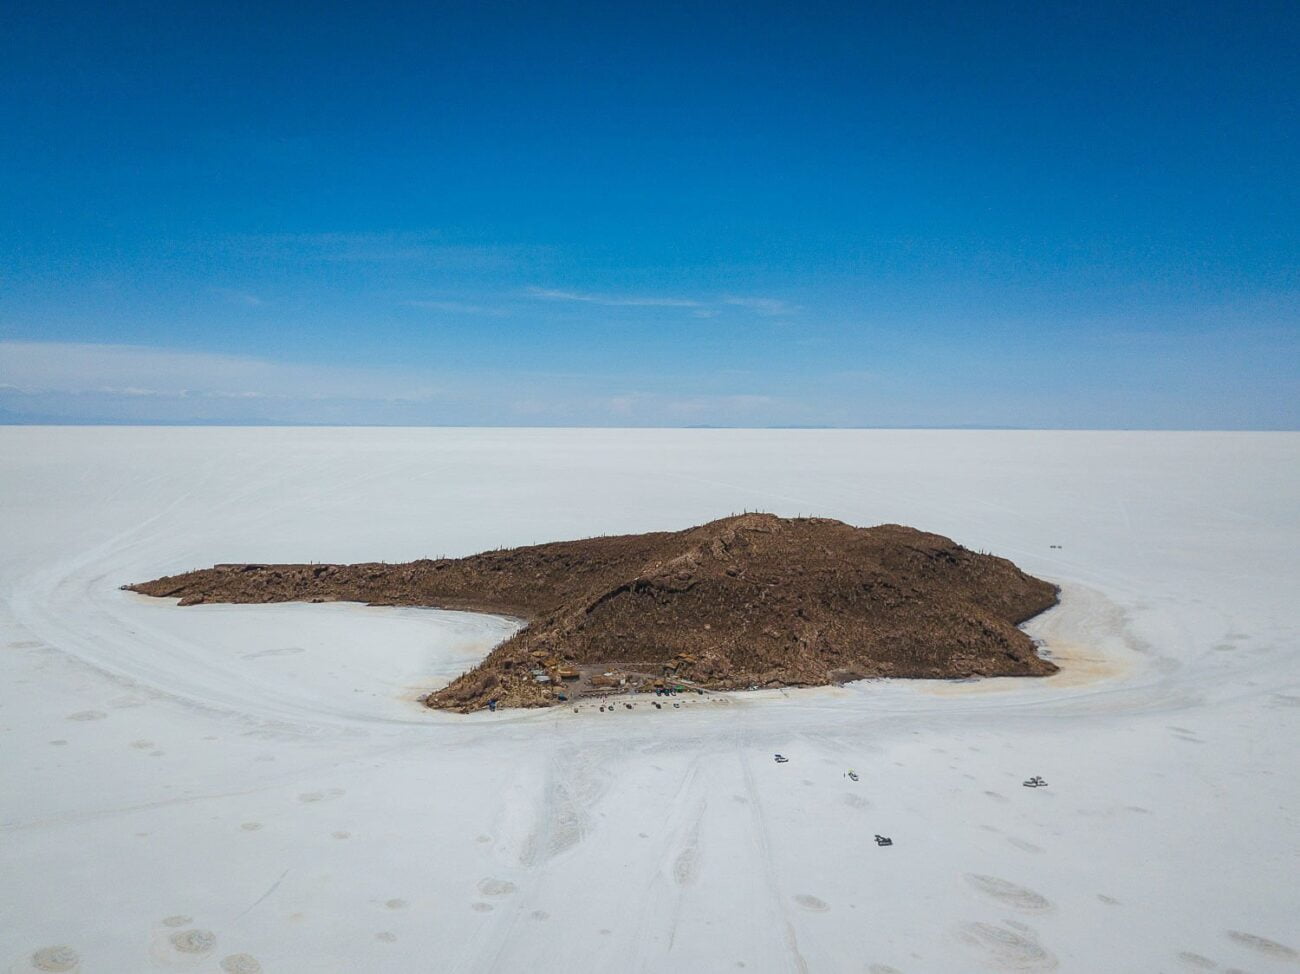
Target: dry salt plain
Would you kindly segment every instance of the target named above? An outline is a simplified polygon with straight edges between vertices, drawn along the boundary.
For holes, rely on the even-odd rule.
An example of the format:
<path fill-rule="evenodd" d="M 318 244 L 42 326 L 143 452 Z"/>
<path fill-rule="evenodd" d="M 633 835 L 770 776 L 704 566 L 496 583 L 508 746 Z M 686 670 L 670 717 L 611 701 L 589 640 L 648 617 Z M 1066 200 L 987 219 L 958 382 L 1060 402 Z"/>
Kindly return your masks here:
<path fill-rule="evenodd" d="M 1300 434 L 1084 433 L 1080 432 L 0 429 L 0 971 L 427 972 L 547 971 L 1076 972 L 1289 971 L 1300 965 Z M 691 700 L 678 709 L 554 710 L 458 716 L 424 711 L 413 698 L 465 668 L 512 629 L 510 620 L 448 612 L 327 605 L 180 608 L 118 591 L 119 584 L 222 561 L 402 560 L 589 535 L 682 527 L 742 509 L 912 524 L 1006 556 L 1063 587 L 1063 604 L 1028 626 L 1065 668 L 1054 679 L 964 683 L 888 682 Z"/>

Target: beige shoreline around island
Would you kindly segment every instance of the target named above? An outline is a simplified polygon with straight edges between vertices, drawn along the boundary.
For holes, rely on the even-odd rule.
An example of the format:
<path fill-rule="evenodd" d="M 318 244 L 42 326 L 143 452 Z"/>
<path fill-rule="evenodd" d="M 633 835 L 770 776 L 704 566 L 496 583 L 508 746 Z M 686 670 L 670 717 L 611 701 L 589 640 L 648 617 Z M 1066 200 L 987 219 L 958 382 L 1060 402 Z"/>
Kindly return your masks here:
<path fill-rule="evenodd" d="M 1040 651 L 1060 668 L 1049 676 L 1032 678 L 1033 683 L 1050 690 L 1072 689 L 1128 680 L 1142 661 L 1136 639 L 1127 629 L 1127 620 L 1122 609 L 1098 591 L 1079 585 L 1061 586 L 1059 603 L 1021 627 L 1040 642 Z M 942 696 L 961 696 L 1010 692 L 1023 689 L 1028 684 L 1025 677 L 988 677 L 969 680 L 936 681 L 925 687 L 926 692 Z"/>

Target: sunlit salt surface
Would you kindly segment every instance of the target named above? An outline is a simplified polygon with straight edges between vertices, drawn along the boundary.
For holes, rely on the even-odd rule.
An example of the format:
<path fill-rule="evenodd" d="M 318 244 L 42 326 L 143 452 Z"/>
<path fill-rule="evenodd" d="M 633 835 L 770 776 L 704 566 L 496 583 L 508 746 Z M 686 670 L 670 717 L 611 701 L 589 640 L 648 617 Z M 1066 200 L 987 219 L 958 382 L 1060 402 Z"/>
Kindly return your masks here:
<path fill-rule="evenodd" d="M 1287 970 L 1300 963 L 1300 776 L 1300 435 L 1278 434 L 781 431 L 241 430 L 0 428 L 0 971 L 688 971 Z M 346 605 L 178 606 L 118 591 L 122 583 L 225 561 L 397 561 L 589 535 L 680 528 L 744 509 L 912 524 L 1004 556 L 1063 587 L 1063 604 L 1027 627 L 1064 668 L 1049 680 L 907 681 L 683 699 L 680 706 L 510 712 L 463 717 L 425 711 L 415 698 L 470 666 L 517 624 L 495 616 Z"/>

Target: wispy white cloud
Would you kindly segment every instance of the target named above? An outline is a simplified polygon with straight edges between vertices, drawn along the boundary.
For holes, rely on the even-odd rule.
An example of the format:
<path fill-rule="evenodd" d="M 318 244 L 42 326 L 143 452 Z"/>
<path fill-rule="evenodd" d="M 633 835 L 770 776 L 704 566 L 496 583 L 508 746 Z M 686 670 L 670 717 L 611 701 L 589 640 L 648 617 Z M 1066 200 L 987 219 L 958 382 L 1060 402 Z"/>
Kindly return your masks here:
<path fill-rule="evenodd" d="M 750 310 L 757 314 L 768 317 L 787 316 L 797 313 L 800 309 L 796 306 L 783 300 L 765 297 L 729 297 L 724 299 L 723 304 L 740 307 Z"/>
<path fill-rule="evenodd" d="M 157 389 L 134 387 L 118 387 L 105 386 L 92 390 L 60 390 L 77 394 L 91 393 L 106 396 L 151 399 L 225 399 L 242 400 L 265 399 L 285 399 L 293 397 L 282 394 L 275 394 L 250 390 L 234 391 L 215 389 L 194 390 L 186 389 Z M 30 389 L 17 391 L 38 392 L 48 392 L 56 390 L 42 390 Z"/>
<path fill-rule="evenodd" d="M 215 287 L 211 289 L 213 293 L 231 304 L 247 308 L 262 307 L 265 303 L 263 299 L 252 293 L 235 289 L 222 287 Z"/>
<path fill-rule="evenodd" d="M 672 297 L 630 297 L 532 287 L 527 290 L 532 297 L 545 300 L 587 303 L 610 307 L 654 307 L 699 308 L 703 306 L 702 302 L 691 299 Z"/>
<path fill-rule="evenodd" d="M 188 390 L 170 391 L 166 392 L 159 390 L 129 386 L 129 387 L 116 388 L 109 386 L 105 386 L 93 391 L 108 395 L 116 395 L 132 397 L 138 397 L 183 396 L 188 395 Z"/>
<path fill-rule="evenodd" d="M 429 398 L 437 392 L 428 379 L 417 374 L 374 369 L 315 366 L 276 362 L 259 358 L 138 346 L 53 342 L 0 342 L 0 387 L 16 392 L 93 394 L 132 398 L 216 398 L 220 399 L 299 398 L 321 395 L 360 399 Z"/>
<path fill-rule="evenodd" d="M 123 345 L 0 341 L 0 420 L 26 422 L 450 425 L 594 425 L 598 426 L 765 425 L 804 415 L 805 407 L 791 399 L 741 391 L 715 391 L 721 384 L 716 374 L 657 376 L 641 381 L 605 372 L 579 373 L 430 371 L 417 368 L 346 367 L 272 361 L 257 357 Z"/>
<path fill-rule="evenodd" d="M 453 314 L 498 317 L 503 317 L 510 314 L 508 309 L 497 306 L 489 306 L 455 301 L 435 300 L 410 300 L 402 302 L 404 306 L 424 310 Z"/>
<path fill-rule="evenodd" d="M 764 317 L 778 317 L 796 314 L 800 310 L 797 306 L 783 300 L 769 297 L 730 297 L 714 300 L 673 296 L 625 296 L 537 287 L 530 287 L 527 293 L 534 299 L 583 303 L 607 307 L 679 308 L 690 309 L 693 317 L 704 319 L 716 317 L 727 307 L 742 309 Z"/>

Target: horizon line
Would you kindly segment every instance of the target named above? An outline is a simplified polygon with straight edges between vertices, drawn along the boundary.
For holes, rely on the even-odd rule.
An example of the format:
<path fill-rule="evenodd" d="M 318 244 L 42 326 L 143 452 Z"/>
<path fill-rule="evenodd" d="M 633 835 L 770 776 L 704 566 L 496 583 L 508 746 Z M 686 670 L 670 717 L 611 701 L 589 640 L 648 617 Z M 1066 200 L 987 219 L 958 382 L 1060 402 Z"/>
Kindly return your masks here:
<path fill-rule="evenodd" d="M 263 422 L 180 422 L 49 421 L 43 420 L 17 421 L 0 419 L 0 427 L 18 428 L 121 429 L 437 429 L 526 430 L 769 431 L 826 431 L 1047 432 L 1256 433 L 1300 433 L 1300 427 L 1250 427 L 1036 426 L 987 425 L 830 425 L 808 424 L 734 425 L 713 424 L 659 425 L 505 424 L 295 423 Z"/>

